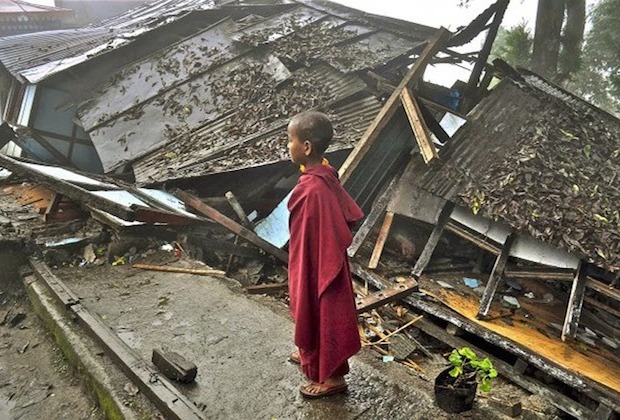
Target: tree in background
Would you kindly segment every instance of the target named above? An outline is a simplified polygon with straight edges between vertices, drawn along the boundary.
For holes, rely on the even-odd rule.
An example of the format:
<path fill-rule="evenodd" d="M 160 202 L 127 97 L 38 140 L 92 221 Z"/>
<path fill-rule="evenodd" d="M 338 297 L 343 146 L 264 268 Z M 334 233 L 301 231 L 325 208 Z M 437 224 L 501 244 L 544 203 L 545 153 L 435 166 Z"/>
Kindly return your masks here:
<path fill-rule="evenodd" d="M 569 81 L 571 76 L 579 70 L 586 15 L 585 0 L 539 0 L 537 14 L 531 62 L 531 69 L 536 72 L 560 84 L 564 84 Z"/>
<path fill-rule="evenodd" d="M 526 21 L 519 24 L 508 29 L 501 27 L 499 31 L 491 52 L 490 61 L 492 61 L 496 58 L 500 58 L 515 67 L 529 67 L 529 62 L 531 58 L 533 43 L 533 36 L 527 25 Z"/>
<path fill-rule="evenodd" d="M 589 100 L 613 113 L 620 115 L 620 0 L 602 0 L 591 9 L 589 16 L 591 28 L 587 35 L 583 51 L 583 63 L 582 70 L 578 73 L 569 87 Z"/>

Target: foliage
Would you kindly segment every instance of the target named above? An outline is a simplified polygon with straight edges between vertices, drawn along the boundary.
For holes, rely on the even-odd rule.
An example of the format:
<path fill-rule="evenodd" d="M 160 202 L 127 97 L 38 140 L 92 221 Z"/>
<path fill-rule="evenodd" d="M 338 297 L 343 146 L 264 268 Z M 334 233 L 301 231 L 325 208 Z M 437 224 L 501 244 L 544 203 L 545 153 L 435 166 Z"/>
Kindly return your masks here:
<path fill-rule="evenodd" d="M 620 113 L 620 42 L 620 0 L 602 0 L 591 9 L 589 16 L 591 28 L 587 34 L 583 54 L 583 69 L 576 76 L 570 87 L 587 99 L 611 112 Z"/>
<path fill-rule="evenodd" d="M 499 57 L 514 67 L 527 67 L 531 56 L 533 43 L 533 37 L 530 30 L 527 26 L 527 22 L 523 21 L 517 25 L 507 29 L 500 27 L 498 34 L 493 46 L 490 59 L 490 62 Z"/>
<path fill-rule="evenodd" d="M 449 373 L 451 377 L 456 378 L 453 385 L 456 387 L 476 379 L 480 382 L 482 391 L 487 392 L 491 389 L 491 379 L 497 377 L 498 373 L 493 367 L 491 360 L 488 357 L 481 360 L 479 360 L 476 354 L 468 347 L 461 347 L 463 348 L 453 350 L 449 357 L 449 360 L 453 366 Z"/>

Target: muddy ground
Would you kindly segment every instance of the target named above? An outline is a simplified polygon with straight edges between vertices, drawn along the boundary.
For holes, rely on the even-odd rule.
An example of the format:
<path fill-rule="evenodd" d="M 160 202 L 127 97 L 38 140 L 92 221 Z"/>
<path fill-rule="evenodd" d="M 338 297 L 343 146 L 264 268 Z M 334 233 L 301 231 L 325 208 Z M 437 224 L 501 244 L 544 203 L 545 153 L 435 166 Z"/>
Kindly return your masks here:
<path fill-rule="evenodd" d="M 303 379 L 297 368 L 285 361 L 291 350 L 293 325 L 284 302 L 269 297 L 245 295 L 237 283 L 231 280 L 185 274 L 144 271 L 125 266 L 105 266 L 62 268 L 54 271 L 79 297 L 82 304 L 100 318 L 128 344 L 149 361 L 154 348 L 175 351 L 198 365 L 198 376 L 194 385 L 178 387 L 203 410 L 206 418 L 307 419 L 409 419 L 484 418 L 491 419 L 508 418 L 485 397 L 479 397 L 473 411 L 458 416 L 446 414 L 435 406 L 432 391 L 432 379 L 441 366 L 431 367 L 422 377 L 395 363 L 383 363 L 377 353 L 366 348 L 352 360 L 348 393 L 331 399 L 310 402 L 300 398 L 298 388 Z M 507 401 L 521 400 L 527 412 L 523 418 L 554 418 L 557 412 L 539 399 L 500 379 L 497 383 L 492 398 Z M 176 264 L 192 265 L 191 261 L 181 261 Z"/>
<path fill-rule="evenodd" d="M 49 419 L 78 419 L 99 420 L 104 418 L 102 412 L 84 390 L 79 379 L 66 362 L 48 332 L 34 313 L 16 271 L 17 262 L 21 260 L 18 254 L 4 252 L 0 252 L 0 416 L 0 420 L 15 419 L 30 420 Z"/>

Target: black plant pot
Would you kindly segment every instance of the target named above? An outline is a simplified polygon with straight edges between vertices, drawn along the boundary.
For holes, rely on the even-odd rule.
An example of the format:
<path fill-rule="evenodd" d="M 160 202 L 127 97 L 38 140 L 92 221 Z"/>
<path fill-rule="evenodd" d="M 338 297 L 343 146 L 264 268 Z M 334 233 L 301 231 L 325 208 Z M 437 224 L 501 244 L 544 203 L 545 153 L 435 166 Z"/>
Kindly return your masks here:
<path fill-rule="evenodd" d="M 472 409 L 474 400 L 476 395 L 477 383 L 474 379 L 471 383 L 465 383 L 462 388 L 456 388 L 447 384 L 451 382 L 452 378 L 448 372 L 453 368 L 448 368 L 440 373 L 435 380 L 435 385 L 434 387 L 436 403 L 440 408 L 449 413 L 459 413 Z"/>

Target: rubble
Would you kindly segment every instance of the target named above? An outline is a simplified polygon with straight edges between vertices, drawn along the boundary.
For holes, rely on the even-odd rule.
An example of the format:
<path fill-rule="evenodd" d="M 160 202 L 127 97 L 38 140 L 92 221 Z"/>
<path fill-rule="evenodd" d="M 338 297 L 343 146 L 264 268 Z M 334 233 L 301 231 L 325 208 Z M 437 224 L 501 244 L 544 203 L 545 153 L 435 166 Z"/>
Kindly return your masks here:
<path fill-rule="evenodd" d="M 157 373 L 127 346 L 134 331 L 117 324 L 115 332 L 80 306 L 80 298 L 52 278 L 54 269 L 94 270 L 111 268 L 142 278 L 139 270 L 236 279 L 247 293 L 273 295 L 287 302 L 287 200 L 298 175 L 288 160 L 285 126 L 292 115 L 311 108 L 324 111 L 332 118 L 336 134 L 328 155 L 344 185 L 368 214 L 349 249 L 363 345 L 376 351 L 384 362 L 399 366 L 428 383 L 452 348 L 480 343 L 503 376 L 532 393 L 539 394 L 570 415 L 583 418 L 620 409 L 618 389 L 620 292 L 615 288 L 620 261 L 620 247 L 616 158 L 620 152 L 620 122 L 532 73 L 497 62 L 463 86 L 439 87 L 423 81 L 427 64 L 444 59 L 454 41 L 487 29 L 487 21 L 503 14 L 500 1 L 457 34 L 410 24 L 408 35 L 376 18 L 332 9 L 307 1 L 291 4 L 207 6 L 201 13 L 214 21 L 125 65 L 114 47 L 79 63 L 87 79 L 94 76 L 92 65 L 105 62 L 113 70 L 97 79 L 97 92 L 72 91 L 68 100 L 84 134 L 99 154 L 106 175 L 0 155 L 0 165 L 11 172 L 3 182 L 0 212 L 0 241 L 19 245 L 31 258 L 30 265 L 55 288 L 59 298 L 132 374 L 133 381 L 168 414 L 201 418 L 200 410 L 167 380 L 158 392 L 146 377 Z M 152 360 L 166 376 L 190 382 L 196 378 L 196 366 L 174 353 L 153 350 Z M 149 25 L 176 34 L 168 5 Z M 168 295 L 158 295 L 156 313 L 168 322 L 173 318 Z M 19 314 L 4 313 L 2 323 L 20 325 Z M 502 404 L 514 416 L 528 404 Z M 489 52 L 477 52 L 476 69 L 483 67 Z M 169 407 L 165 399 L 179 397 L 180 406 Z M 139 390 L 132 384 L 125 390 L 134 396 Z M 65 77 L 61 68 L 50 84 Z M 489 90 L 491 75 L 501 80 Z M 32 347 L 27 343 L 17 349 L 23 353 Z M 64 163 L 77 166 L 69 155 Z"/>

